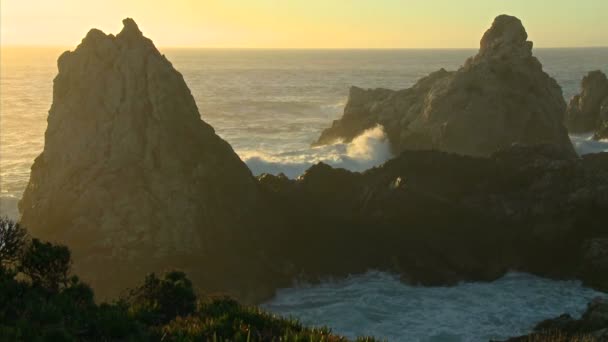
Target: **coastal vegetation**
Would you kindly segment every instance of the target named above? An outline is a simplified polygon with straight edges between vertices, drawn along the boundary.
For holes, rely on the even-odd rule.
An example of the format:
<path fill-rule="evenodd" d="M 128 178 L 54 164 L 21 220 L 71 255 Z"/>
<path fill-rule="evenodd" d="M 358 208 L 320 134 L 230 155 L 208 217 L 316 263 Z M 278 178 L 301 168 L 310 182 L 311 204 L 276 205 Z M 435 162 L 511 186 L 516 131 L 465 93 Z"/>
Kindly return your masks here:
<path fill-rule="evenodd" d="M 71 252 L 66 246 L 56 245 L 30 237 L 21 225 L 6 218 L 0 218 L 0 341 L 236 341 L 348 341 L 345 337 L 334 334 L 326 327 L 307 327 L 295 319 L 278 317 L 255 306 L 245 306 L 226 296 L 198 296 L 192 283 L 183 272 L 173 271 L 161 275 L 149 274 L 140 286 L 128 291 L 119 299 L 109 303 L 96 303 L 93 290 L 76 276 L 71 273 Z M 356 341 L 376 341 L 372 338 L 360 338 Z"/>

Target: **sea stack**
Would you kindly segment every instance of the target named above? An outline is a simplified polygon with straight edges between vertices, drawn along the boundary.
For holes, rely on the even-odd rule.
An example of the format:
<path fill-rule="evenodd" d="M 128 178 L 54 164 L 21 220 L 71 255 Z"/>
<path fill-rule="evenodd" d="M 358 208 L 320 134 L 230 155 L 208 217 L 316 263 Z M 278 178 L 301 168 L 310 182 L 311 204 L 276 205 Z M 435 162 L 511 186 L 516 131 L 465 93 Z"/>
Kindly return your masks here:
<path fill-rule="evenodd" d="M 412 149 L 433 149 L 475 156 L 489 156 L 494 152 L 514 144 L 534 145 L 539 144 L 554 144 L 574 157 L 575 153 L 563 122 L 566 106 L 561 89 L 555 80 L 543 71 L 541 63 L 532 54 L 532 45 L 520 20 L 516 17 L 501 15 L 496 18 L 481 40 L 479 53 L 467 60 L 459 70 L 451 72 L 442 69 L 421 79 L 412 88 L 396 91 L 384 89 L 367 90 L 355 87 L 351 88 L 348 101 L 342 118 L 333 122 L 331 127 L 323 131 L 315 145 L 327 144 L 338 140 L 350 141 L 366 129 L 378 124 L 383 125 L 395 152 Z"/>
<path fill-rule="evenodd" d="M 144 273 L 172 268 L 183 269 L 196 280 L 201 273 L 214 274 L 205 278 L 211 282 L 220 281 L 221 275 L 228 277 L 231 272 L 224 255 L 230 255 L 228 248 L 240 248 L 234 241 L 243 238 L 251 226 L 250 214 L 258 210 L 258 192 L 255 179 L 228 143 L 215 134 L 214 129 L 202 120 L 193 97 L 182 76 L 143 34 L 132 19 L 124 19 L 122 32 L 115 36 L 106 34 L 96 29 L 91 30 L 74 51 L 63 53 L 58 60 L 58 74 L 54 80 L 53 103 L 49 112 L 44 151 L 34 160 L 28 185 L 19 206 L 23 224 L 33 236 L 68 245 L 73 250 L 76 272 L 95 287 L 113 295 L 112 290 L 123 289 L 141 279 Z"/>
<path fill-rule="evenodd" d="M 594 132 L 594 139 L 608 139 L 608 79 L 603 72 L 596 70 L 588 73 L 581 81 L 581 93 L 575 96 L 571 99 L 567 108 L 566 117 L 566 124 L 570 132 L 575 133 L 589 133 Z"/>

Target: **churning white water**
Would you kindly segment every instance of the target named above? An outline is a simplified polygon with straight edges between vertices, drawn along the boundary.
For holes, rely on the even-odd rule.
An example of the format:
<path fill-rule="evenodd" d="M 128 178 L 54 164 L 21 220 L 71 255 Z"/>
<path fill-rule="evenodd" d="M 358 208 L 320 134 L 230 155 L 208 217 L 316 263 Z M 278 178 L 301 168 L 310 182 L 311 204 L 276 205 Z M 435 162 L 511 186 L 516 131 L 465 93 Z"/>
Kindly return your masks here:
<path fill-rule="evenodd" d="M 566 313 L 579 317 L 590 300 L 603 294 L 583 287 L 577 281 L 553 281 L 522 273 L 511 273 L 496 281 L 489 283 L 464 283 L 451 287 L 424 287 L 410 286 L 400 282 L 398 277 L 390 274 L 372 271 L 362 275 L 352 276 L 345 280 L 326 282 L 320 285 L 310 286 L 304 285 L 279 291 L 275 299 L 265 304 L 265 308 L 277 313 L 297 318 L 306 324 L 332 327 L 333 331 L 353 338 L 358 336 L 371 335 L 392 341 L 431 342 L 472 342 L 504 339 L 529 332 L 536 322 Z"/>
<path fill-rule="evenodd" d="M 381 87 L 395 89 L 410 87 L 420 78 L 442 67 L 455 70 L 476 50 L 271 50 L 161 49 L 183 75 L 197 102 L 203 119 L 213 126 L 221 137 L 227 140 L 255 174 L 282 172 L 294 178 L 316 162 L 323 161 L 337 167 L 361 171 L 380 164 L 391 157 L 382 126 L 370 129 L 349 143 L 313 148 L 309 146 L 333 120 L 340 117 L 351 85 L 367 88 Z M 397 341 L 486 341 L 490 338 L 507 337 L 528 331 L 536 321 L 566 312 L 580 313 L 587 301 L 597 294 L 575 282 L 552 281 L 522 274 L 511 274 L 493 283 L 468 283 L 449 288 L 423 288 L 404 285 L 396 277 L 383 273 L 371 272 L 340 281 L 282 290 L 266 307 L 274 312 L 295 316 L 310 324 L 332 326 L 336 332 L 351 336 L 369 334 Z M 52 101 L 52 80 L 57 71 L 56 60 L 63 49 L 3 48 L 0 57 L 0 213 L 18 219 L 17 203 L 28 181 L 31 164 L 43 147 L 47 113 Z M 608 48 L 591 49 L 535 49 L 545 70 L 559 82 L 567 99 L 578 92 L 580 80 L 588 71 L 598 69 L 608 71 Z M 608 151 L 608 142 L 597 142 L 584 135 L 571 137 L 579 154 Z"/>
<path fill-rule="evenodd" d="M 291 178 L 296 178 L 312 165 L 319 162 L 323 162 L 339 168 L 344 168 L 353 171 L 364 171 L 383 163 L 392 157 L 389 144 L 382 125 L 377 125 L 376 127 L 368 129 L 349 143 L 337 142 L 331 145 L 317 147 L 294 151 L 279 153 L 272 155 L 257 151 L 241 151 L 240 155 L 254 174 L 268 173 L 277 174 L 282 173 Z"/>

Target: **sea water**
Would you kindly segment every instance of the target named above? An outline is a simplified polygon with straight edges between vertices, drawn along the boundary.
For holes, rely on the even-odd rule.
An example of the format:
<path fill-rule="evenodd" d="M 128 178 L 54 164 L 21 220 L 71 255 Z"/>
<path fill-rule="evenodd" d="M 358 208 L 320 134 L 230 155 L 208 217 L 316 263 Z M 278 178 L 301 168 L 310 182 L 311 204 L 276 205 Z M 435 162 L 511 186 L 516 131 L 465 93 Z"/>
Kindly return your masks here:
<path fill-rule="evenodd" d="M 341 116 L 350 87 L 403 89 L 411 86 L 420 78 L 440 68 L 456 70 L 476 50 L 271 50 L 201 49 L 160 49 L 183 75 L 197 103 L 203 119 L 214 127 L 219 135 L 230 143 L 255 174 L 283 172 L 290 177 L 296 177 L 312 164 L 320 161 L 359 172 L 380 164 L 392 157 L 382 127 L 375 127 L 365 132 L 351 143 L 311 148 L 311 144 L 330 123 Z M 596 294 L 574 282 L 557 282 L 520 274 L 510 275 L 494 283 L 461 285 L 451 288 L 421 288 L 406 286 L 389 274 L 371 273 L 313 287 L 298 287 L 281 291 L 275 300 L 266 305 L 270 310 L 298 317 L 311 324 L 326 324 L 347 335 L 371 334 L 401 341 L 472 341 L 527 332 L 535 321 L 565 312 L 580 313 L 587 301 Z M 57 71 L 56 59 L 66 48 L 2 48 L 0 56 L 0 214 L 18 219 L 17 203 L 27 183 L 32 162 L 43 149 L 46 120 L 52 99 L 52 81 Z M 581 78 L 589 71 L 598 69 L 608 72 L 608 48 L 534 50 L 545 70 L 561 84 L 566 100 L 578 93 Z M 594 142 L 588 134 L 571 137 L 579 154 L 608 151 L 608 142 Z"/>

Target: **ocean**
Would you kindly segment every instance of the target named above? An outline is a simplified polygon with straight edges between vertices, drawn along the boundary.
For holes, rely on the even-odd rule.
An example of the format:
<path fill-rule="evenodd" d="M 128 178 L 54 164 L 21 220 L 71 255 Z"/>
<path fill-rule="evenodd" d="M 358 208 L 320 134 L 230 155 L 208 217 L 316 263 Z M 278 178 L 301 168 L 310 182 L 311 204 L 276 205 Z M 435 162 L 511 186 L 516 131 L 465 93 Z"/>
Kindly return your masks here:
<path fill-rule="evenodd" d="M 369 130 L 350 143 L 314 148 L 309 146 L 330 123 L 341 116 L 350 86 L 398 89 L 409 87 L 422 77 L 440 68 L 454 70 L 463 64 L 466 58 L 476 53 L 474 49 L 425 50 L 298 50 L 178 49 L 160 49 L 183 75 L 197 103 L 203 119 L 214 127 L 219 135 L 228 141 L 255 174 L 281 172 L 295 178 L 311 165 L 319 161 L 358 171 L 379 165 L 392 156 L 381 127 Z M 589 299 L 598 294 L 574 282 L 550 281 L 523 274 L 511 274 L 496 282 L 484 284 L 464 284 L 451 288 L 421 288 L 404 285 L 388 274 L 372 272 L 340 281 L 331 281 L 319 286 L 302 285 L 281 291 L 277 297 L 266 305 L 270 310 L 300 318 L 308 324 L 333 326 L 336 332 L 352 336 L 367 334 L 385 337 L 397 341 L 487 341 L 489 337 L 500 338 L 528 331 L 536 321 L 565 312 L 580 313 Z M 27 183 L 32 162 L 43 148 L 47 114 L 52 100 L 52 81 L 57 71 L 56 60 L 64 48 L 2 48 L 0 56 L 0 214 L 18 219 L 17 203 Z M 581 79 L 590 69 L 608 71 L 608 48 L 582 49 L 535 49 L 535 54 L 542 62 L 545 70 L 558 81 L 567 100 L 577 93 Z M 588 135 L 571 137 L 579 154 L 608 151 L 608 142 L 593 142 Z"/>

